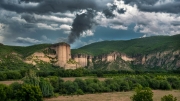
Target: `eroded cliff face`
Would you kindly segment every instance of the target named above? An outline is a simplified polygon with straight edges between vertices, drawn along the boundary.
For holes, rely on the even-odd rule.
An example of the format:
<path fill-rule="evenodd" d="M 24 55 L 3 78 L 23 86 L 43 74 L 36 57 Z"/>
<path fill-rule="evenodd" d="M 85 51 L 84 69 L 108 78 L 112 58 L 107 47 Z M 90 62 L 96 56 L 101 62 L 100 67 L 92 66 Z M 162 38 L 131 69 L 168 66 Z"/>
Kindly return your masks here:
<path fill-rule="evenodd" d="M 171 50 L 167 50 L 169 51 L 157 52 L 144 55 L 140 54 L 139 54 L 131 56 L 124 54 L 125 53 L 113 52 L 108 54 L 104 54 L 99 56 L 94 57 L 92 62 L 94 66 L 94 68 L 100 68 L 109 70 L 118 69 L 122 69 L 131 70 L 131 68 L 134 64 L 135 67 L 136 65 L 138 66 L 140 65 L 145 68 L 159 68 L 167 70 L 170 70 L 180 68 L 180 50 L 175 51 Z"/>
<path fill-rule="evenodd" d="M 180 51 L 178 50 L 176 51 L 170 50 L 168 51 L 158 52 L 151 54 L 144 55 L 139 57 L 140 58 L 134 57 L 136 58 L 134 62 L 134 64 L 139 64 L 143 65 L 147 67 L 158 67 L 168 69 L 176 69 L 180 67 Z"/>
<path fill-rule="evenodd" d="M 57 58 L 56 55 L 52 54 L 46 54 L 42 52 L 36 52 L 30 56 L 27 57 L 24 61 L 24 62 L 35 65 L 39 62 L 42 61 L 50 63 L 54 64 L 53 63 L 57 62 Z"/>

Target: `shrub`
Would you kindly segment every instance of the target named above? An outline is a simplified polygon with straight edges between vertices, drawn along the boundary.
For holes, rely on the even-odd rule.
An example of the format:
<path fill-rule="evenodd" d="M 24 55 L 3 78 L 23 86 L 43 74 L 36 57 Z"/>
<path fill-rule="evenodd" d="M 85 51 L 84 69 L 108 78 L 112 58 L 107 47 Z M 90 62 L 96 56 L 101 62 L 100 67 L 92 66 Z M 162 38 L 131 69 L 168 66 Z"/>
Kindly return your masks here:
<path fill-rule="evenodd" d="M 172 94 L 168 94 L 170 95 L 166 95 L 161 98 L 161 101 L 177 101 L 177 98 L 175 96 L 174 98 Z"/>
<path fill-rule="evenodd" d="M 71 94 L 75 94 L 76 90 L 77 92 L 78 87 L 77 83 L 71 81 L 67 81 L 63 83 L 63 92 L 62 93 L 70 95 Z"/>
<path fill-rule="evenodd" d="M 4 73 L 0 72 L 0 81 L 6 80 L 7 79 L 7 75 Z"/>
<path fill-rule="evenodd" d="M 80 79 L 76 78 L 78 79 L 75 79 L 74 83 L 75 81 L 77 83 L 79 88 L 84 91 L 86 91 L 86 85 L 87 87 L 85 80 Z"/>
<path fill-rule="evenodd" d="M 15 99 L 16 98 L 16 94 L 19 89 L 21 88 L 22 84 L 18 83 L 19 82 L 15 82 L 13 83 L 9 86 L 12 90 L 12 96 L 11 94 L 12 99 Z"/>
<path fill-rule="evenodd" d="M 147 87 L 143 89 L 142 86 L 140 86 L 135 89 L 136 94 L 135 94 L 131 97 L 132 101 L 153 101 L 152 96 L 153 98 L 153 93 L 150 88 Z"/>
<path fill-rule="evenodd" d="M 41 79 L 39 85 L 43 95 L 43 97 L 52 97 L 54 95 L 53 88 L 50 82 L 49 81 L 42 78 Z"/>
<path fill-rule="evenodd" d="M 153 79 L 151 80 L 150 81 L 150 87 L 153 89 L 159 89 L 160 87 L 160 82 L 158 80 L 154 79 Z"/>
<path fill-rule="evenodd" d="M 168 81 L 164 80 L 161 80 L 160 83 L 160 89 L 165 90 L 170 90 L 171 88 L 171 86 Z"/>
<path fill-rule="evenodd" d="M 21 79 L 22 77 L 22 76 L 19 72 L 15 71 L 9 71 L 11 72 L 6 72 L 7 78 L 8 79 Z"/>
<path fill-rule="evenodd" d="M 79 95 L 84 95 L 84 93 L 81 89 L 77 89 L 76 94 Z"/>
<path fill-rule="evenodd" d="M 11 89 L 7 86 L 3 84 L 0 84 L 0 97 L 1 101 L 6 101 L 10 100 L 11 96 L 12 89 Z"/>
<path fill-rule="evenodd" d="M 20 101 L 43 101 L 42 96 L 43 98 L 42 93 L 39 87 L 37 86 L 29 85 L 26 84 L 22 85 L 22 86 L 18 91 L 16 95 L 17 96 L 17 100 Z"/>
<path fill-rule="evenodd" d="M 126 82 L 122 82 L 120 86 L 120 90 L 123 91 L 128 91 L 130 89 L 129 84 L 129 83 L 125 81 Z"/>

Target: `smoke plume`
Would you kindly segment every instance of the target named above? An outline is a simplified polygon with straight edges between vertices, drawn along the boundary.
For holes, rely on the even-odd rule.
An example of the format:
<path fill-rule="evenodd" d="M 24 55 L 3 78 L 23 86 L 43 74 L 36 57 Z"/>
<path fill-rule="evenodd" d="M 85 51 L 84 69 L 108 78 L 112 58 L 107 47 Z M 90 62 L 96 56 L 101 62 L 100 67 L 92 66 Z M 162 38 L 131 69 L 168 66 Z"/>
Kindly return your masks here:
<path fill-rule="evenodd" d="M 81 33 L 85 31 L 90 30 L 92 29 L 95 24 L 96 26 L 96 23 L 94 19 L 96 12 L 94 10 L 90 9 L 88 9 L 87 12 L 81 14 L 77 14 L 75 20 L 74 18 L 74 23 L 73 21 L 71 32 L 69 36 L 68 37 L 68 43 L 72 43 L 75 42 L 76 39 L 79 38 Z"/>

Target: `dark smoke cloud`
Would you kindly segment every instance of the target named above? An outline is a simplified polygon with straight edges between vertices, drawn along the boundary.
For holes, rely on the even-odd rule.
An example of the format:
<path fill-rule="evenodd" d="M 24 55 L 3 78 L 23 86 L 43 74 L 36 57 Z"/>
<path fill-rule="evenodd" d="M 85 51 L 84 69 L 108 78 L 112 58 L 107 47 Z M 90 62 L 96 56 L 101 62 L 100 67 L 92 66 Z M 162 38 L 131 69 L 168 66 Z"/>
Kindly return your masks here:
<path fill-rule="evenodd" d="M 91 30 L 96 23 L 94 20 L 94 19 L 96 12 L 94 10 L 90 9 L 88 9 L 87 12 L 84 13 L 79 15 L 77 13 L 75 20 L 74 18 L 74 23 L 73 21 L 71 32 L 68 38 L 68 43 L 72 43 L 75 42 L 76 39 L 80 37 L 80 34 L 84 31 Z"/>

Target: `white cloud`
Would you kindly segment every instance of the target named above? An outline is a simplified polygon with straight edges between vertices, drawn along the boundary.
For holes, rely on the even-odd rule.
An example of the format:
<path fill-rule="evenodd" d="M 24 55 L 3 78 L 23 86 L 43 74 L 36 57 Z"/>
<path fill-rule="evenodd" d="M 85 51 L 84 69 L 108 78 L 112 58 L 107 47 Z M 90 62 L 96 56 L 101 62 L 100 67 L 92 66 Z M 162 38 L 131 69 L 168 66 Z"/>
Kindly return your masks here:
<path fill-rule="evenodd" d="M 18 37 L 16 38 L 16 42 L 21 43 L 33 44 L 37 44 L 41 43 L 41 41 L 27 37 L 28 38 Z"/>
<path fill-rule="evenodd" d="M 60 24 L 60 29 L 63 30 L 70 31 L 72 27 L 68 25 L 64 24 L 62 24 L 61 26 Z"/>
<path fill-rule="evenodd" d="M 124 2 L 122 1 L 115 0 L 115 4 L 119 7 L 116 9 L 124 8 L 122 9 L 126 9 L 126 12 L 123 14 L 119 14 L 116 10 L 112 13 L 116 15 L 114 18 L 108 19 L 101 13 L 99 11 L 97 18 L 96 16 L 96 20 L 100 26 L 113 28 L 114 29 L 119 29 L 128 30 L 128 26 L 135 24 L 134 29 L 135 32 L 139 32 L 144 33 L 150 35 L 172 35 L 179 34 L 180 32 L 180 25 L 178 26 L 174 26 L 173 27 L 172 22 L 175 22 L 180 21 L 180 16 L 177 16 L 177 14 L 164 13 L 158 12 L 147 12 L 139 11 L 137 7 L 137 5 L 132 5 L 124 4 Z M 162 0 L 166 2 L 161 2 L 164 3 L 168 3 L 172 1 L 173 0 Z M 160 4 L 160 2 L 159 1 L 156 5 Z"/>
<path fill-rule="evenodd" d="M 110 25 L 110 28 L 116 29 L 127 30 L 129 28 L 122 25 Z"/>
<path fill-rule="evenodd" d="M 58 27 L 58 24 L 51 24 L 52 27 Z"/>
<path fill-rule="evenodd" d="M 45 20 L 57 22 L 62 23 L 70 23 L 70 24 L 74 21 L 72 20 L 74 19 L 70 18 L 65 17 L 67 18 L 61 18 L 54 16 L 40 15 L 34 14 L 35 19 L 40 20 Z"/>
<path fill-rule="evenodd" d="M 95 34 L 90 30 L 86 30 L 88 31 L 83 31 L 85 32 L 81 33 L 81 37 L 93 36 Z"/>
<path fill-rule="evenodd" d="M 60 28 L 56 27 L 53 25 L 48 25 L 44 23 L 37 23 L 37 27 L 42 29 L 53 30 L 60 30 Z"/>

